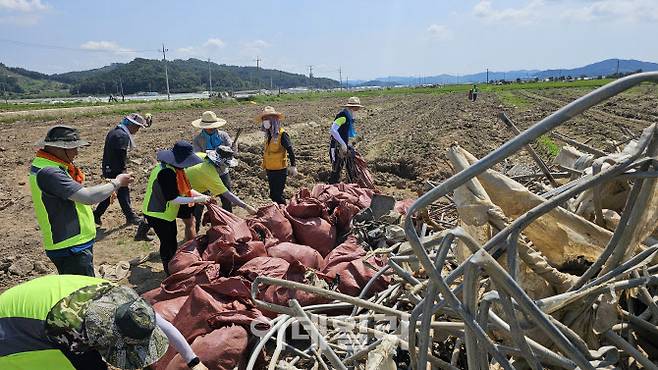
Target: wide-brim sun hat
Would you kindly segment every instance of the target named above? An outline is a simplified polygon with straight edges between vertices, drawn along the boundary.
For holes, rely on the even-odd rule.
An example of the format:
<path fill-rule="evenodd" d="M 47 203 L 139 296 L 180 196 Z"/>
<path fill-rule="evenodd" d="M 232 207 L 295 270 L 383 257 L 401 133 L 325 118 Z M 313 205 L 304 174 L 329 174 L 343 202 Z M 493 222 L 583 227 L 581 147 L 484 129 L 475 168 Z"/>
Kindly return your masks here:
<path fill-rule="evenodd" d="M 89 142 L 80 139 L 79 133 L 77 129 L 66 125 L 57 125 L 50 128 L 47 133 L 45 138 L 35 143 L 36 147 L 42 148 L 46 146 L 61 148 L 66 149 L 71 149 L 89 145 Z"/>
<path fill-rule="evenodd" d="M 201 163 L 202 159 L 195 155 L 193 147 L 189 142 L 183 141 L 177 141 L 172 149 L 161 150 L 157 152 L 156 157 L 158 161 L 163 162 L 178 168 L 186 168 Z"/>
<path fill-rule="evenodd" d="M 214 112 L 210 111 L 205 111 L 200 119 L 195 120 L 191 123 L 193 127 L 201 129 L 213 129 L 221 127 L 225 125 L 227 121 L 223 119 L 218 117 Z"/>
<path fill-rule="evenodd" d="M 169 344 L 166 335 L 156 324 L 156 315 L 152 307 L 132 289 L 122 286 L 117 286 L 99 298 L 91 302 L 87 308 L 84 320 L 85 331 L 91 346 L 98 351 L 106 362 L 115 367 L 122 369 L 141 369 L 155 362 L 163 356 L 167 350 Z"/>
<path fill-rule="evenodd" d="M 124 117 L 124 120 L 126 120 L 130 123 L 139 126 L 143 128 L 148 127 L 148 124 L 146 119 L 137 113 L 132 113 Z"/>
<path fill-rule="evenodd" d="M 233 157 L 234 153 L 231 147 L 222 145 L 213 150 L 206 151 L 208 159 L 212 162 L 217 166 L 224 164 L 230 168 L 236 167 L 239 164 L 238 160 Z"/>
<path fill-rule="evenodd" d="M 363 107 L 363 104 L 362 106 L 360 100 L 358 97 L 354 96 L 348 99 L 347 103 L 342 106 L 345 107 Z"/>
<path fill-rule="evenodd" d="M 276 111 L 276 109 L 271 106 L 266 106 L 260 114 L 256 117 L 256 121 L 260 123 L 263 119 L 264 117 L 271 116 L 276 116 L 281 120 L 285 119 L 285 115 L 283 113 Z"/>

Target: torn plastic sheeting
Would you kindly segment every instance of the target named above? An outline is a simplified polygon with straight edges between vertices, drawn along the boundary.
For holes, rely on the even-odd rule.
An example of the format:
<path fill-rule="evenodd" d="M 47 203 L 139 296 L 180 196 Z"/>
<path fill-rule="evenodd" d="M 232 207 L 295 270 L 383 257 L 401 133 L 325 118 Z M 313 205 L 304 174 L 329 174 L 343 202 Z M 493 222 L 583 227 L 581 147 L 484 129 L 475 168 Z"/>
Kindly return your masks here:
<path fill-rule="evenodd" d="M 591 262 L 596 260 L 611 237 L 611 232 L 588 221 L 558 206 L 530 224 L 523 232 L 533 243 L 537 249 L 545 255 L 553 265 L 561 265 L 566 262 L 575 260 L 580 256 Z M 477 176 L 477 178 L 495 205 L 499 206 L 507 217 L 514 219 L 547 200 L 531 192 L 521 184 L 495 171 L 489 169 Z M 452 148 L 456 155 L 463 156 L 471 165 L 478 160 L 463 148 L 457 146 Z"/>
<path fill-rule="evenodd" d="M 397 337 L 390 335 L 385 335 L 382 341 L 374 350 L 369 352 L 368 355 L 365 370 L 397 370 L 397 365 L 393 358 L 396 354 L 399 341 Z"/>

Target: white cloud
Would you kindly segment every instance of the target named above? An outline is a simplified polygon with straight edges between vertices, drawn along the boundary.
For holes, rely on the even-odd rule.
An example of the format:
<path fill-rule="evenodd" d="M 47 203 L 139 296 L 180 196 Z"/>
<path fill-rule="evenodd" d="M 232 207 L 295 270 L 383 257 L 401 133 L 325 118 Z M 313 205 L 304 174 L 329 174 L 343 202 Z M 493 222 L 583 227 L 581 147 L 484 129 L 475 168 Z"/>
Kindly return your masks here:
<path fill-rule="evenodd" d="M 632 22 L 645 21 L 653 22 L 658 21 L 658 1 L 652 0 L 626 0 L 622 1 L 616 0 L 594 0 L 585 5 L 569 9 L 563 13 L 563 17 L 571 20 L 582 21 L 609 20 L 619 20 Z"/>
<path fill-rule="evenodd" d="M 135 51 L 125 48 L 120 47 L 117 42 L 111 41 L 88 41 L 80 45 L 81 50 L 82 49 L 96 51 L 104 51 L 118 53 L 131 53 Z"/>
<path fill-rule="evenodd" d="M 255 57 L 263 53 L 265 49 L 271 47 L 271 44 L 263 40 L 260 39 L 242 43 L 241 54 L 248 57 Z"/>
<path fill-rule="evenodd" d="M 204 48 L 223 48 L 225 45 L 224 41 L 218 38 L 211 38 L 207 40 L 203 45 Z"/>
<path fill-rule="evenodd" d="M 188 57 L 204 58 L 212 56 L 218 52 L 218 51 L 226 46 L 226 43 L 222 39 L 218 38 L 208 38 L 203 44 L 199 45 L 194 45 L 178 48 L 177 47 L 176 52 L 182 57 L 190 58 Z"/>
<path fill-rule="evenodd" d="M 432 38 L 440 40 L 447 40 L 452 39 L 453 35 L 452 31 L 446 26 L 437 24 L 433 24 L 428 27 L 427 31 L 430 35 Z"/>
<path fill-rule="evenodd" d="M 48 9 L 49 7 L 41 2 L 41 0 L 0 0 L 0 10 L 14 11 L 27 13 L 44 11 Z"/>
<path fill-rule="evenodd" d="M 0 24 L 4 24 L 16 26 L 32 26 L 38 23 L 42 18 L 42 14 L 46 12 L 50 9 L 49 5 L 42 3 L 41 0 L 0 0 Z"/>
<path fill-rule="evenodd" d="M 494 23 L 498 22 L 524 24 L 530 23 L 542 15 L 542 8 L 544 8 L 544 0 L 531 0 L 524 6 L 517 8 L 512 8 L 496 9 L 493 5 L 493 1 L 489 0 L 482 0 L 477 4 L 476 4 L 473 10 L 474 15 L 486 21 Z"/>

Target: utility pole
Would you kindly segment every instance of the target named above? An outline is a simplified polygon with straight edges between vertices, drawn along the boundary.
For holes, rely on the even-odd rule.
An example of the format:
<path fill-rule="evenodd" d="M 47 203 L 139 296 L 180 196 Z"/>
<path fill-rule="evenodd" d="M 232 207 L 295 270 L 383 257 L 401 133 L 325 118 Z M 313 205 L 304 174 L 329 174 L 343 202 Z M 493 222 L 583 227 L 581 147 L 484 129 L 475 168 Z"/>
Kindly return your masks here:
<path fill-rule="evenodd" d="M 255 58 L 256 64 L 256 76 L 258 89 L 260 90 L 260 81 L 259 76 L 260 62 L 262 61 L 258 55 L 256 59 Z"/>
<path fill-rule="evenodd" d="M 168 50 L 167 48 L 166 50 L 164 44 L 162 44 L 163 59 L 165 72 L 166 83 L 166 87 L 168 100 L 170 100 L 170 94 L 168 77 L 167 64 L 166 57 L 166 53 Z"/>
<path fill-rule="evenodd" d="M 119 78 L 120 91 L 122 98 L 122 102 L 125 102 L 125 97 L 122 83 L 122 79 L 120 75 Z"/>
<path fill-rule="evenodd" d="M 349 86 L 349 76 L 346 76 L 346 88 L 348 91 L 350 87 Z"/>
<path fill-rule="evenodd" d="M 490 83 L 489 82 L 489 70 L 487 67 L 486 72 L 486 84 Z"/>
<path fill-rule="evenodd" d="M 4 82 L 3 80 L 3 96 L 5 100 L 5 104 L 8 104 L 8 98 L 6 88 L 7 85 L 9 80 L 9 75 L 6 75 L 6 78 Z"/>
<path fill-rule="evenodd" d="M 618 78 L 619 76 L 619 71 L 620 61 L 618 58 L 617 60 L 616 73 L 615 73 Z"/>
<path fill-rule="evenodd" d="M 282 72 L 283 71 L 279 70 L 279 74 L 278 91 L 279 96 L 281 93 L 281 85 L 283 81 L 282 78 Z"/>
<path fill-rule="evenodd" d="M 342 69 L 340 65 L 338 70 L 339 72 L 339 85 L 341 92 L 343 88 L 342 85 Z"/>
<path fill-rule="evenodd" d="M 211 62 L 209 57 L 208 60 L 208 64 L 209 82 L 209 99 L 212 95 L 212 84 L 211 67 Z"/>
<path fill-rule="evenodd" d="M 313 71 L 313 65 L 310 65 L 308 66 L 309 70 L 309 88 L 312 88 L 313 84 L 312 82 L 313 76 L 312 69 Z"/>

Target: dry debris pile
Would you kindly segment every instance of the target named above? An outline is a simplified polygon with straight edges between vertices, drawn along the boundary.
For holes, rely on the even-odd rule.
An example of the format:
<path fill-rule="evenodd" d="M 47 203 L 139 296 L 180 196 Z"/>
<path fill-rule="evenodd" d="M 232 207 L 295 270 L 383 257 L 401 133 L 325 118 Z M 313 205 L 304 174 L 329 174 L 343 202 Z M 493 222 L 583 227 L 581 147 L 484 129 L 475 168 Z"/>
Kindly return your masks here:
<path fill-rule="evenodd" d="M 658 368 L 658 303 L 658 269 L 656 265 L 658 213 L 657 157 L 658 135 L 655 123 L 610 151 L 603 151 L 565 137 L 557 138 L 566 144 L 551 166 L 536 156 L 539 171 L 519 174 L 519 168 L 502 173 L 492 168 L 562 123 L 615 94 L 644 81 L 658 82 L 658 73 L 643 73 L 620 79 L 560 109 L 480 160 L 456 144 L 449 147 L 447 155 L 456 174 L 433 188 L 410 205 L 353 186 L 350 191 L 364 192 L 357 203 L 319 195 L 336 191 L 320 184 L 311 192 L 301 192 L 278 219 L 290 221 L 293 243 L 303 240 L 307 247 L 291 252 L 272 242 L 277 227 L 272 216 L 246 221 L 244 235 L 228 220 L 217 220 L 217 210 L 208 213 L 214 226 L 203 239 L 186 246 L 178 255 L 189 259 L 182 271 L 211 269 L 209 274 L 196 272 L 179 294 L 165 282 L 157 292 L 148 293 L 162 315 L 167 312 L 163 302 L 183 301 L 174 319 L 190 341 L 205 341 L 233 354 L 232 362 L 211 362 L 219 368 L 314 369 L 406 369 L 563 368 L 567 369 Z M 212 236 L 223 224 L 246 238 L 222 241 Z M 237 338 L 228 345 L 208 337 L 232 334 Z M 191 300 L 204 295 L 221 303 L 198 304 Z M 234 292 L 231 303 L 225 303 L 227 292 Z M 284 232 L 276 239 L 289 243 Z M 322 232 L 310 237 L 310 230 Z M 203 252 L 197 246 L 206 243 Z"/>

